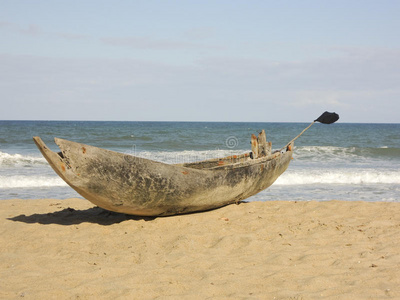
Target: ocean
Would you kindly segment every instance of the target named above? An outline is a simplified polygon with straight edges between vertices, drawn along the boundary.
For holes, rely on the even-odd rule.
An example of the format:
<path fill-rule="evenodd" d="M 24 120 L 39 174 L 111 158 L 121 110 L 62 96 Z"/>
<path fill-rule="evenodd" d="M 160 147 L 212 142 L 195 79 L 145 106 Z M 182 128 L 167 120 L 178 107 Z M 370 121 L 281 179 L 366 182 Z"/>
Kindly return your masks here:
<path fill-rule="evenodd" d="M 0 200 L 16 198 L 25 199 L 51 198 L 64 199 L 74 197 L 81 197 L 60 178 L 54 172 L 43 157 L 32 140 L 32 136 L 40 136 L 52 150 L 59 151 L 53 141 L 54 137 L 62 138 L 120 152 L 168 163 L 181 163 L 250 152 L 250 136 L 264 129 L 273 149 L 280 149 L 305 128 L 309 123 L 192 122 L 124 122 L 80 121 L 0 121 Z M 295 142 L 294 157 L 288 169 L 271 187 L 248 199 L 248 201 L 292 200 L 312 200 L 323 201 L 327 200 L 400 201 L 400 124 L 365 124 L 343 123 L 327 125 L 316 123 Z"/>

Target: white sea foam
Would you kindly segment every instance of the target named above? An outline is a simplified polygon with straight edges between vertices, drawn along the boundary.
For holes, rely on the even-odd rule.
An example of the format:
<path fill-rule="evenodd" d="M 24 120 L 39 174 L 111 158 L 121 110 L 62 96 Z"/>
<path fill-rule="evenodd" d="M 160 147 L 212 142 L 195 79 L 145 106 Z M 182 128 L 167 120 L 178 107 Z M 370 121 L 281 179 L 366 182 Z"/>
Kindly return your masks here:
<path fill-rule="evenodd" d="M 27 155 L 15 154 L 11 154 L 3 152 L 0 151 L 0 166 L 21 166 L 26 165 L 41 164 L 45 164 L 46 160 L 42 157 L 36 157 Z"/>
<path fill-rule="evenodd" d="M 365 160 L 361 157 L 359 152 L 358 154 L 356 148 L 352 147 L 348 148 L 341 147 L 327 146 L 304 146 L 302 147 L 295 147 L 294 155 L 293 155 L 295 159 L 311 161 L 337 161 L 350 160 L 348 159 L 355 160 Z"/>
<path fill-rule="evenodd" d="M 294 157 L 301 160 L 316 161 L 331 161 L 329 162 L 338 161 L 365 162 L 373 160 L 382 160 L 393 159 L 398 160 L 400 157 L 400 152 L 399 148 L 391 148 L 387 146 L 377 147 L 379 148 L 367 147 L 362 148 L 354 147 L 346 147 L 324 146 L 303 146 L 301 147 L 295 147 Z"/>
<path fill-rule="evenodd" d="M 0 176 L 0 188 L 32 188 L 51 187 L 68 186 L 61 178 L 55 176 L 49 177 L 51 176 L 35 176 L 17 175 L 12 176 Z"/>
<path fill-rule="evenodd" d="M 347 185 L 366 184 L 400 184 L 400 171 L 366 170 L 348 170 L 350 169 L 342 170 L 338 169 L 330 170 L 320 170 L 312 169 L 305 171 L 288 171 L 281 175 L 274 184 L 279 185 L 300 185 L 323 184 L 343 184 Z"/>

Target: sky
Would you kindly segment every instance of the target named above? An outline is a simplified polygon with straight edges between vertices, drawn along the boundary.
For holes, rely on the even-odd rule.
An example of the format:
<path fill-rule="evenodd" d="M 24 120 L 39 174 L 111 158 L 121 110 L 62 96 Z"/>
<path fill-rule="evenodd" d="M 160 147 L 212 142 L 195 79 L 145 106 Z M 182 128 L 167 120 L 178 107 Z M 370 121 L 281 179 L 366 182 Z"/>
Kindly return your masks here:
<path fill-rule="evenodd" d="M 204 121 L 259 122 L 311 122 L 326 110 L 339 113 L 341 122 L 372 123 L 400 123 L 400 1 L 339 0 L 333 1 L 283 1 L 189 0 L 185 1 L 85 0 L 54 1 L 0 0 L 0 120 Z"/>

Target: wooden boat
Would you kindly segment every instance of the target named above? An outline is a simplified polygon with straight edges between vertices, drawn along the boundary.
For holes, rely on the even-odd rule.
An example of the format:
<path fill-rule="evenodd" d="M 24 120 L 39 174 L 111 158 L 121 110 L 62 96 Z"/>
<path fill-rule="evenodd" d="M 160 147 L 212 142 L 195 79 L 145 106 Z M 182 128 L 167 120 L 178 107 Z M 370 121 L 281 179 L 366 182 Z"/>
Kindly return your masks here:
<path fill-rule="evenodd" d="M 50 150 L 38 136 L 33 138 L 36 144 L 50 165 L 60 177 L 82 196 L 96 205 L 110 211 L 143 216 L 163 216 L 209 210 L 233 203 L 237 203 L 269 187 L 287 168 L 292 157 L 293 142 L 275 153 L 271 153 L 271 143 L 267 143 L 264 130 L 258 136 L 252 135 L 252 152 L 228 157 L 184 164 L 167 164 L 126 154 L 116 152 L 58 138 L 54 138 L 61 151 L 57 153 Z"/>
<path fill-rule="evenodd" d="M 336 122 L 339 118 L 339 114 L 325 112 L 315 120 L 297 136 L 281 149 L 271 154 L 271 143 L 267 142 L 264 129 L 258 136 L 252 135 L 251 141 L 252 151 L 248 153 L 221 158 L 182 164 L 168 164 L 103 149 L 62 139 L 55 138 L 55 142 L 59 147 L 61 151 L 57 153 L 50 150 L 38 136 L 33 138 L 36 144 L 46 159 L 58 175 L 82 196 L 98 206 L 111 211 L 142 216 L 164 216 L 209 210 L 241 201 L 269 187 L 287 168 L 292 157 L 294 141 L 316 122 L 330 124 Z"/>

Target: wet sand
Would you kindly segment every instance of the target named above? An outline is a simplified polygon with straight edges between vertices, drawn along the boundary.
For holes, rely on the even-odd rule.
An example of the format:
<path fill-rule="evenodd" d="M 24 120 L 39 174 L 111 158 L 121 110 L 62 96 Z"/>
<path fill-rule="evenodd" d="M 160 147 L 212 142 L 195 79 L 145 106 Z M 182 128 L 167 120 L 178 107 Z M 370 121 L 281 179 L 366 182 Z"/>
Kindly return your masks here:
<path fill-rule="evenodd" d="M 400 203 L 327 201 L 323 202 L 308 201 L 304 202 L 281 201 L 241 203 L 208 212 L 160 218 L 144 218 L 109 212 L 93 206 L 90 202 L 80 199 L 59 200 L 55 199 L 27 200 L 0 200 L 0 299 L 26 298 L 31 299 L 183 299 L 379 299 L 400 299 Z"/>

